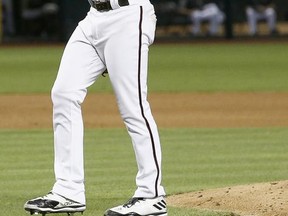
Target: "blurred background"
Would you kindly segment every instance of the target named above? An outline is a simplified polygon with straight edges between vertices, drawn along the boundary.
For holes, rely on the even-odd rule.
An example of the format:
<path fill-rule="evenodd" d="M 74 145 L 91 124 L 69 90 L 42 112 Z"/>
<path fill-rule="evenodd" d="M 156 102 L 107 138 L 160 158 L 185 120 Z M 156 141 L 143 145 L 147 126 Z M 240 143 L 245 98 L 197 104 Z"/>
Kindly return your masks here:
<path fill-rule="evenodd" d="M 158 22 L 158 26 L 156 36 L 158 40 L 175 38 L 180 39 L 205 38 L 227 38 L 227 39 L 251 37 L 288 37 L 288 0 L 150 0 L 154 4 Z M 68 39 L 78 22 L 84 18 L 89 8 L 88 1 L 84 0 L 0 0 L 1 6 L 0 21 L 1 41 L 5 43 L 16 42 L 46 41 L 58 42 L 62 42 Z"/>

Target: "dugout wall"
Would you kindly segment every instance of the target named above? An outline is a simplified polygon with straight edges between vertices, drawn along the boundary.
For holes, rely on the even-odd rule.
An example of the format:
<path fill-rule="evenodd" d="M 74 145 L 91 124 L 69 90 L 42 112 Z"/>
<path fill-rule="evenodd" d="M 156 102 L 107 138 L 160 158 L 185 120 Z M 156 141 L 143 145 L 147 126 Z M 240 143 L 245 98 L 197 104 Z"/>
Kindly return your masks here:
<path fill-rule="evenodd" d="M 79 21 L 84 18 L 89 9 L 89 5 L 87 0 L 36 0 L 43 2 L 55 2 L 59 6 L 59 10 L 57 19 L 58 29 L 51 27 L 56 31 L 57 35 L 56 40 L 63 41 L 67 41 Z M 31 38 L 27 37 L 27 28 L 25 27 L 22 15 L 23 11 L 23 2 L 32 1 L 34 0 L 0 0 L 0 4 L 6 1 L 11 2 L 12 8 L 11 13 L 13 17 L 10 20 L 10 24 L 5 16 L 7 12 L 7 7 L 2 7 L 3 10 L 0 11 L 1 18 L 3 22 L 0 23 L 0 33 L 8 27 L 13 27 L 13 31 L 7 32 L 9 31 L 4 32 L 4 37 L 7 41 L 22 40 L 20 41 L 30 40 Z M 246 29 L 245 25 L 247 22 L 245 12 L 245 1 L 241 0 L 222 0 L 224 5 L 224 10 L 226 10 L 226 15 L 228 19 L 223 27 L 225 31 L 223 35 L 229 38 L 235 35 L 245 35 Z M 286 30 L 282 35 L 288 35 L 288 0 L 275 0 L 278 20 L 279 25 L 283 26 Z M 168 22 L 161 23 L 160 15 L 158 17 L 158 30 L 161 30 L 161 27 L 165 27 L 171 24 Z M 177 2 L 179 0 L 151 0 L 151 2 L 161 2 L 167 5 L 171 1 Z M 173 16 L 168 16 L 169 20 L 173 19 Z M 38 39 L 43 40 L 34 36 L 33 40 Z M 181 20 L 177 24 L 177 25 L 181 24 Z M 187 22 L 185 23 L 181 25 L 187 25 Z M 49 19 L 47 22 L 50 24 Z M 50 38 L 46 39 L 50 41 Z"/>

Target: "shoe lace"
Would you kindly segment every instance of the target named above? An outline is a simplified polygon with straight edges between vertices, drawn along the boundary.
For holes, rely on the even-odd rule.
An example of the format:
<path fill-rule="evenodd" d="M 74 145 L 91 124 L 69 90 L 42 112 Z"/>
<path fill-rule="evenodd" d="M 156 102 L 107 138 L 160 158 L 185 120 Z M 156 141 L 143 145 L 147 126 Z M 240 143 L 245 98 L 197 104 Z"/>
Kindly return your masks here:
<path fill-rule="evenodd" d="M 66 198 L 62 196 L 57 194 L 56 196 L 53 192 L 49 192 L 48 194 L 42 197 L 42 199 L 52 200 L 56 201 L 60 203 L 65 203 L 69 202 L 71 203 L 75 203 L 75 202 Z"/>
<path fill-rule="evenodd" d="M 131 199 L 127 201 L 128 202 L 124 204 L 123 207 L 125 207 L 129 208 L 134 205 L 138 202 L 145 200 L 143 199 L 145 198 L 140 198 L 135 197 L 131 198 Z"/>

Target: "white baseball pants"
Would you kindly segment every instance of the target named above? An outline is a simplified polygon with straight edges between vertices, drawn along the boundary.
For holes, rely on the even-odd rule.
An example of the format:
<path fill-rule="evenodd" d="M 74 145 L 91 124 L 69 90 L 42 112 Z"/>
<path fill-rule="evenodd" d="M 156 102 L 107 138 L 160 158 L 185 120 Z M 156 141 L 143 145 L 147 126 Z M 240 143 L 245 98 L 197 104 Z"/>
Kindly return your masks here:
<path fill-rule="evenodd" d="M 154 39 L 156 19 L 153 7 L 148 0 L 134 0 L 132 5 L 127 6 L 105 12 L 99 12 L 91 8 L 85 19 L 81 21 L 68 42 L 63 54 L 57 78 L 52 90 L 55 157 L 55 172 L 56 182 L 53 188 L 53 192 L 79 202 L 85 204 L 84 172 L 83 163 L 83 123 L 81 111 L 81 105 L 87 93 L 87 88 L 93 84 L 107 67 L 109 77 L 112 84 L 121 116 L 131 137 L 136 157 L 138 168 L 138 173 L 136 177 L 137 189 L 133 197 L 153 197 L 165 195 L 164 189 L 161 185 L 161 150 L 158 131 L 147 100 L 147 76 L 148 48 Z"/>

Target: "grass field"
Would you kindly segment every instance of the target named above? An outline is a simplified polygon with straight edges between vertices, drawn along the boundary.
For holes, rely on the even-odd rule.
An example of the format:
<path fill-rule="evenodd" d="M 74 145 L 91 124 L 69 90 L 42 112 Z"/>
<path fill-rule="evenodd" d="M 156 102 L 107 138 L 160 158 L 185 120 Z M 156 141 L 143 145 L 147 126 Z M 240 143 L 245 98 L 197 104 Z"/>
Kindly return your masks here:
<path fill-rule="evenodd" d="M 193 191 L 201 189 L 213 188 L 250 183 L 283 180 L 288 178 L 288 144 L 288 128 L 284 127 L 274 128 L 225 128 L 221 129 L 209 128 L 205 129 L 185 128 L 160 128 L 163 152 L 163 181 L 168 195 Z M 287 44 L 244 44 L 237 44 L 155 45 L 151 47 L 149 85 L 150 92 L 247 92 L 278 91 L 287 92 L 288 88 L 287 82 L 288 78 Z M 36 130 L 0 129 L 0 183 L 2 215 L 10 216 L 25 215 L 23 204 L 27 199 L 47 193 L 54 182 L 53 169 L 53 138 L 51 129 Z M 85 152 L 86 184 L 88 208 L 84 215 L 89 216 L 103 215 L 103 211 L 107 208 L 120 204 L 131 196 L 134 191 L 134 177 L 136 173 L 135 161 L 130 140 L 123 128 L 108 128 L 106 129 L 87 129 L 85 137 Z M 56 47 L 0 47 L 0 94 L 10 94 L 49 93 L 54 81 L 60 58 L 63 50 L 62 46 Z M 169 215 L 178 216 L 221 216 L 229 214 L 188 209 L 169 208 Z M 101 78 L 97 86 L 92 86 L 89 92 L 110 92 L 111 88 L 107 78 Z"/>
<path fill-rule="evenodd" d="M 217 44 L 165 45 L 155 45 L 151 47 L 150 58 L 149 89 L 153 92 L 174 92 L 207 91 L 213 92 L 218 91 L 287 91 L 288 87 L 287 82 L 288 78 L 287 67 L 287 48 L 288 44 L 249 44 L 242 43 L 238 44 Z M 14 93 L 49 92 L 53 84 L 63 49 L 63 46 L 50 47 L 27 47 L 17 48 L 19 47 L 7 48 L 1 47 L 0 52 L 1 77 L 0 82 L 0 93 Z M 96 84 L 90 88 L 90 92 L 101 92 L 111 91 L 109 79 L 100 78 Z"/>
<path fill-rule="evenodd" d="M 287 168 L 288 164 L 287 158 L 288 146 L 286 141 L 288 137 L 288 128 L 260 129 L 188 129 L 161 129 L 164 160 L 163 164 L 164 182 L 168 195 L 203 189 L 258 182 L 274 181 L 288 178 Z M 0 185 L 2 198 L 1 199 L 2 215 L 24 215 L 22 207 L 26 199 L 42 194 L 48 191 L 53 183 L 53 139 L 51 130 L 6 131 L 2 130 L 0 134 L 1 162 Z M 134 165 L 134 156 L 125 129 L 88 129 L 85 138 L 86 185 L 87 193 L 88 209 L 84 214 L 88 216 L 101 215 L 105 209 L 118 204 L 126 200 L 128 196 L 133 194 L 134 177 L 137 171 Z M 195 215 L 195 210 L 169 208 L 171 215 Z M 208 213 L 198 212 L 196 215 L 218 215 L 215 213 Z"/>

